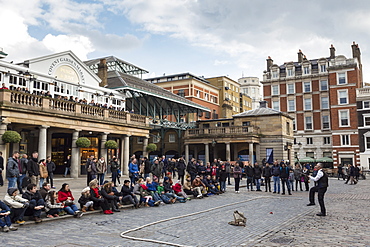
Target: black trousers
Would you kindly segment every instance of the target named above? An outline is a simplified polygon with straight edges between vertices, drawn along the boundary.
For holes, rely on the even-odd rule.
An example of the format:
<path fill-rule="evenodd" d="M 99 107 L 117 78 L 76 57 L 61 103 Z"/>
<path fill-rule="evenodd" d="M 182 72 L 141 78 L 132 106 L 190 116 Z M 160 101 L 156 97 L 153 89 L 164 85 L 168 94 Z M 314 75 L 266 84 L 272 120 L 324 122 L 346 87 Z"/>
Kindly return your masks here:
<path fill-rule="evenodd" d="M 271 177 L 265 177 L 265 189 L 266 193 L 267 191 L 271 192 Z"/>
<path fill-rule="evenodd" d="M 239 191 L 240 179 L 241 178 L 234 178 L 235 186 L 235 191 Z"/>
<path fill-rule="evenodd" d="M 295 182 L 296 190 L 297 192 L 298 190 L 298 183 L 300 187 L 301 192 L 302 190 L 302 184 L 301 180 L 295 180 L 296 184 Z"/>
<path fill-rule="evenodd" d="M 3 177 L 2 176 L 2 172 L 0 172 L 0 186 L 3 186 L 4 184 Z"/>
<path fill-rule="evenodd" d="M 314 204 L 315 202 L 314 195 L 315 197 L 315 192 L 318 192 L 318 201 L 321 209 L 321 213 L 325 215 L 326 215 L 326 210 L 324 202 L 324 196 L 327 190 L 327 187 L 321 188 L 318 187 L 320 186 L 315 186 L 311 188 L 309 194 L 309 199 L 310 203 Z"/>
<path fill-rule="evenodd" d="M 26 210 L 28 208 L 11 208 L 11 212 L 10 217 L 13 223 L 16 221 L 22 221 Z"/>
<path fill-rule="evenodd" d="M 53 173 L 49 173 L 47 178 L 46 181 L 48 184 L 50 180 L 50 183 L 51 187 L 54 187 L 53 178 L 54 178 L 54 174 Z"/>

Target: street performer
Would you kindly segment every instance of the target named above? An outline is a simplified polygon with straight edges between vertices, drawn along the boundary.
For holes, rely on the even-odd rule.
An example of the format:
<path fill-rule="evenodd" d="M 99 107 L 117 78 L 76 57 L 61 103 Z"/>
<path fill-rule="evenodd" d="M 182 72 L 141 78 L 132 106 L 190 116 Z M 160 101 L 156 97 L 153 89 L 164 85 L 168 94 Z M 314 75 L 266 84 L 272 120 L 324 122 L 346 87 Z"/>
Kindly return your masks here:
<path fill-rule="evenodd" d="M 327 190 L 328 184 L 328 178 L 327 174 L 323 171 L 321 163 L 317 163 L 319 164 L 316 164 L 315 169 L 318 171 L 316 176 L 315 177 L 311 176 L 309 176 L 310 179 L 318 183 L 317 184 L 317 185 L 311 188 L 309 194 L 309 199 L 310 203 L 306 206 L 311 206 L 315 205 L 315 201 L 314 196 L 315 196 L 315 192 L 318 192 L 318 201 L 321 209 L 321 213 L 315 214 L 318 216 L 326 216 L 326 209 L 324 203 L 324 196 Z"/>

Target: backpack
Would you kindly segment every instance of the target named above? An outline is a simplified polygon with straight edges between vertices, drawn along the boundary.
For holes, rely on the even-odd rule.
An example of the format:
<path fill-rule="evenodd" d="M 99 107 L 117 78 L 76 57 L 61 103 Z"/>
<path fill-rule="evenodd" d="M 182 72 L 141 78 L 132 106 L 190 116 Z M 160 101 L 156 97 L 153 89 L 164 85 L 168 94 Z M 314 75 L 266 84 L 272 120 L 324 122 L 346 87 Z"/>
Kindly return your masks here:
<path fill-rule="evenodd" d="M 30 177 L 26 176 L 25 176 L 22 181 L 22 187 L 23 189 L 27 187 L 31 182 L 31 181 Z"/>

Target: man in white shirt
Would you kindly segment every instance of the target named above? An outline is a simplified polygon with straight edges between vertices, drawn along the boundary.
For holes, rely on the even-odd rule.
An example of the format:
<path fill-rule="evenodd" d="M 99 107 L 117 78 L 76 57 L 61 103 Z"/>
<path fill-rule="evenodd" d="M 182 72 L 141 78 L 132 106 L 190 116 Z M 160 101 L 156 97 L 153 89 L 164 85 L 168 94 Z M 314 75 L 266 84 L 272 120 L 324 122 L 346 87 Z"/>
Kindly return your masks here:
<path fill-rule="evenodd" d="M 320 216 L 326 216 L 326 210 L 324 202 L 324 196 L 327 190 L 328 184 L 328 177 L 326 173 L 322 170 L 322 166 L 321 163 L 317 163 L 319 164 L 316 164 L 315 169 L 318 170 L 317 174 L 315 177 L 309 176 L 309 178 L 315 182 L 317 182 L 317 185 L 311 188 L 309 194 L 309 199 L 310 203 L 306 206 L 311 206 L 315 205 L 315 201 L 314 198 L 315 192 L 318 192 L 318 199 L 321 210 L 321 212 L 315 215 Z"/>

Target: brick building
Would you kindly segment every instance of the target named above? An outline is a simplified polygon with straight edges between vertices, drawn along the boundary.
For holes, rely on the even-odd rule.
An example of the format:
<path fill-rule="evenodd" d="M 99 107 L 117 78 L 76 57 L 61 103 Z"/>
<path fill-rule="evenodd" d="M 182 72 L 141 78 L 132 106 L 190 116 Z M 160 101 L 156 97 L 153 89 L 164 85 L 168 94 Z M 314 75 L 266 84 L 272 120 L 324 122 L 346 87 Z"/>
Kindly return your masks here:
<path fill-rule="evenodd" d="M 267 58 L 267 69 L 264 73 L 263 84 L 264 98 L 273 109 L 288 113 L 294 117 L 295 156 L 298 160 L 307 157 L 313 158 L 317 161 L 322 161 L 324 157 L 332 158 L 334 167 L 340 163 L 349 163 L 356 164 L 360 162 L 358 135 L 357 127 L 358 123 L 356 109 L 356 89 L 362 87 L 362 74 L 361 55 L 358 44 L 352 43 L 352 59 L 341 55 L 336 56 L 334 46 L 330 46 L 330 56 L 316 59 L 307 59 L 300 49 L 297 62 L 287 62 L 281 65 L 274 64 L 271 58 Z"/>

